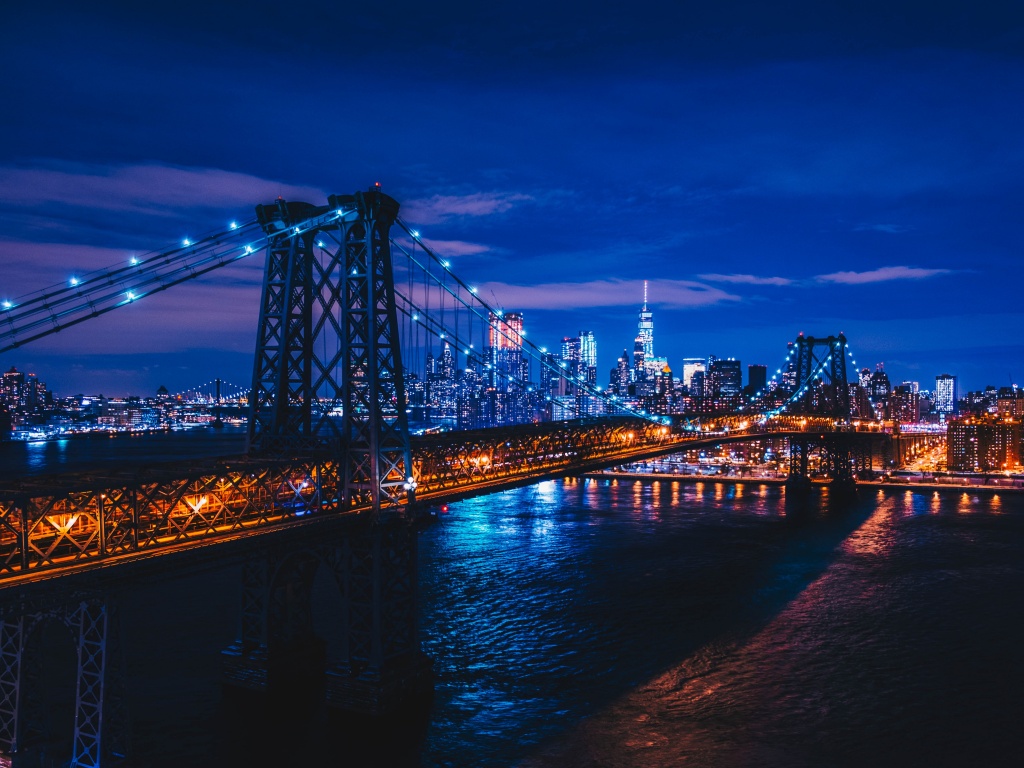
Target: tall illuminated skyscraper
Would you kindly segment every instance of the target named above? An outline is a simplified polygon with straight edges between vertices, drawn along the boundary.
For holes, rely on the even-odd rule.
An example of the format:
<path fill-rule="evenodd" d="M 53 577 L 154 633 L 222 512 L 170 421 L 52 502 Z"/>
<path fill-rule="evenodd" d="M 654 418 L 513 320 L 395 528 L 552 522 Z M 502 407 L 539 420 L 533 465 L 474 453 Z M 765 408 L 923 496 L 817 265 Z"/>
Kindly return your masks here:
<path fill-rule="evenodd" d="M 491 350 L 522 350 L 523 317 L 522 313 L 509 313 L 501 315 L 491 313 L 489 319 L 489 339 Z"/>
<path fill-rule="evenodd" d="M 957 389 L 957 377 L 949 374 L 943 374 L 936 377 L 934 397 L 935 410 L 940 414 L 948 416 L 952 415 L 956 413 L 957 401 L 958 394 Z"/>
<path fill-rule="evenodd" d="M 642 337 L 644 357 L 648 359 L 654 358 L 653 343 L 654 328 L 653 317 L 653 313 L 648 309 L 647 294 L 648 281 L 644 280 L 644 298 L 643 305 L 639 313 L 638 330 L 637 338 L 639 341 Z"/>
<path fill-rule="evenodd" d="M 596 346 L 596 342 L 594 332 L 581 330 L 579 334 L 580 344 L 580 353 L 583 364 L 588 367 L 596 367 L 597 363 Z"/>

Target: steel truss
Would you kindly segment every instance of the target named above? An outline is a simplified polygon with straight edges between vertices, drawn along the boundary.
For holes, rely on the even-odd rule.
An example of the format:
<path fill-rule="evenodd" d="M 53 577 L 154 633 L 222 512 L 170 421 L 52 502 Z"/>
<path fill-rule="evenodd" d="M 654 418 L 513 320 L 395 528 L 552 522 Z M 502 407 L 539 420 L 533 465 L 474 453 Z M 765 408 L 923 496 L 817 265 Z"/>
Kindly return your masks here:
<path fill-rule="evenodd" d="M 351 508 L 343 502 L 340 462 L 327 460 L 281 461 L 241 459 L 204 466 L 168 467 L 120 477 L 64 475 L 56 488 L 52 479 L 25 482 L 0 492 L 0 578 L 49 569 L 69 569 L 117 557 L 123 558 L 276 527 L 282 528 L 312 517 L 371 510 L 369 504 Z M 484 491 L 516 482 L 562 474 L 600 463 L 608 465 L 684 441 L 665 427 L 641 420 L 617 419 L 541 424 L 528 429 L 506 428 L 416 438 L 414 472 L 424 496 L 441 499 L 477 489 Z"/>
<path fill-rule="evenodd" d="M 798 394 L 787 409 L 790 414 L 805 414 L 831 417 L 848 424 L 850 417 L 850 406 L 846 362 L 846 337 L 842 334 L 825 338 L 805 337 L 802 333 L 795 341 L 797 354 L 796 367 Z"/>
<path fill-rule="evenodd" d="M 617 417 L 611 418 L 534 424 L 531 428 L 513 427 L 458 432 L 458 441 L 439 441 L 435 438 L 415 438 L 413 442 L 415 475 L 419 483 L 421 498 L 475 486 L 499 485 L 531 478 L 552 476 L 586 468 L 593 463 L 612 464 L 619 456 L 624 463 L 637 453 L 670 443 L 683 443 L 685 439 L 671 433 L 668 427 L 640 419 Z"/>
<path fill-rule="evenodd" d="M 350 508 L 368 506 L 375 515 L 398 512 L 414 495 L 399 338 L 389 233 L 398 211 L 398 202 L 374 188 L 365 193 L 330 197 L 326 208 L 280 200 L 273 206 L 259 206 L 256 213 L 269 238 L 254 371 L 249 429 L 250 451 L 256 454 L 341 456 L 344 505 Z"/>
<path fill-rule="evenodd" d="M 37 630 L 47 621 L 58 621 L 75 637 L 77 648 L 77 681 L 72 760 L 69 765 L 75 768 L 97 768 L 101 765 L 109 766 L 126 757 L 127 721 L 124 698 L 123 662 L 117 642 L 118 628 L 109 604 L 98 597 L 51 595 L 33 600 L 15 601 L 0 608 L 0 764 L 10 764 L 17 754 L 32 746 L 23 742 L 25 696 L 30 675 L 25 668 L 25 651 Z"/>
<path fill-rule="evenodd" d="M 800 438 L 790 440 L 790 463 L 789 482 L 792 487 L 807 487 L 810 481 L 808 461 L 812 445 L 816 445 L 821 454 L 820 466 L 827 474 L 833 484 L 853 487 L 855 458 L 852 444 L 847 431 L 835 431 L 837 425 L 840 430 L 849 429 L 850 417 L 850 403 L 846 364 L 846 337 L 841 334 L 822 338 L 798 336 L 795 343 L 796 353 L 797 390 L 787 410 L 791 416 L 802 416 L 820 419 L 824 417 L 832 421 L 830 428 L 816 439 Z"/>
<path fill-rule="evenodd" d="M 789 484 L 799 486 L 808 486 L 810 479 L 809 459 L 813 451 L 817 450 L 819 455 L 819 471 L 828 477 L 833 484 L 853 486 L 857 464 L 857 454 L 865 441 L 855 441 L 855 433 L 825 433 L 818 435 L 812 435 L 789 438 L 790 454 Z"/>
<path fill-rule="evenodd" d="M 340 494 L 337 462 L 318 461 L 271 462 L 242 459 L 232 462 L 218 462 L 203 466 L 171 466 L 118 477 L 64 474 L 56 484 L 53 479 L 26 481 L 0 492 L 0 578 L 49 569 L 77 567 L 102 560 L 133 555 L 295 522 L 304 516 L 338 511 Z"/>

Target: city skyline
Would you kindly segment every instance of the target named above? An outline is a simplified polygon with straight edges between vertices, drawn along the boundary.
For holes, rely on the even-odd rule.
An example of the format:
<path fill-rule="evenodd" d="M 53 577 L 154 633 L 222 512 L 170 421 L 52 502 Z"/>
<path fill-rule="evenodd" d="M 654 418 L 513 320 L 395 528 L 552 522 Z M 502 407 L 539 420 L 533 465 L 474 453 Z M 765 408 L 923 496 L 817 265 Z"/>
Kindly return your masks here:
<path fill-rule="evenodd" d="M 581 328 L 594 331 L 602 383 L 624 347 L 631 352 L 645 279 L 658 336 L 656 349 L 680 376 L 683 358 L 716 355 L 776 367 L 796 334 L 846 334 L 861 367 L 884 361 L 894 382 L 957 375 L 962 392 L 1020 381 L 1022 357 L 1014 273 L 1023 242 L 1015 225 L 1024 161 L 1020 101 L 1011 97 L 1024 82 L 1019 13 L 1011 2 L 950 12 L 925 3 L 825 8 L 803 2 L 768 8 L 655 4 L 648 15 L 599 4 L 587 15 L 520 4 L 467 14 L 462 6 L 399 6 L 400 13 L 312 6 L 324 23 L 301 38 L 264 25 L 280 9 L 260 2 L 214 9 L 185 2 L 166 12 L 146 7 L 22 7 L 4 10 L 9 39 L 0 56 L 18 76 L 0 86 L 13 119 L 0 127 L 0 215 L 3 219 L 1 301 L 250 217 L 253 206 L 281 196 L 315 202 L 378 182 L 403 204 L 402 214 L 467 279 L 508 312 L 523 312 L 531 338 L 550 347 Z M 54 389 L 146 394 L 162 384 L 174 389 L 215 374 L 235 381 L 251 373 L 262 261 L 258 256 L 204 282 L 188 285 L 0 357 L 0 367 L 34 371 Z M 367 113 L 379 115 L 372 127 L 346 121 L 345 82 L 376 82 Z M 311 106 L 300 128 L 261 107 L 268 96 Z M 327 29 L 354 28 L 341 51 Z"/>

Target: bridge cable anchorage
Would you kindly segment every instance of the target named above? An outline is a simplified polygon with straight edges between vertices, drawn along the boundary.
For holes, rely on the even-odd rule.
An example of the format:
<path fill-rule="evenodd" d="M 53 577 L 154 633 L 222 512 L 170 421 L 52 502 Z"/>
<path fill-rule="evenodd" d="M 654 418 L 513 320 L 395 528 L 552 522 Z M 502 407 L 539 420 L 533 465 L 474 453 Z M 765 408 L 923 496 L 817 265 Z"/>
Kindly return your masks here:
<path fill-rule="evenodd" d="M 619 412 L 657 423 L 663 423 L 660 418 L 643 410 L 632 408 L 580 376 L 570 374 L 567 370 L 555 365 L 543 351 L 523 334 L 515 332 L 501 319 L 503 313 L 481 298 L 476 291 L 450 269 L 451 264 L 426 244 L 400 217 L 397 223 L 429 257 L 429 263 L 419 259 L 400 242 L 392 240 L 392 245 L 406 256 L 408 260 L 436 285 L 441 302 L 440 318 L 421 320 L 427 316 L 427 301 L 422 308 L 408 297 L 404 297 L 415 322 L 430 331 L 429 324 L 436 324 L 435 336 L 443 333 L 449 337 L 462 338 L 462 333 L 445 320 L 446 298 L 450 297 L 454 306 L 465 307 L 485 327 L 498 338 L 511 345 L 520 347 L 529 359 L 536 361 L 538 365 L 604 405 L 605 412 Z M 429 267 L 431 262 L 439 268 L 439 275 Z M 476 359 L 488 365 L 485 359 L 476 354 Z M 428 290 L 424 293 L 428 298 L 433 291 Z M 463 291 L 469 295 L 469 299 L 463 298 Z M 461 346 L 461 352 L 465 354 L 466 346 Z M 578 416 L 580 405 L 578 401 L 576 405 Z M 448 281 L 454 282 L 455 288 Z"/>

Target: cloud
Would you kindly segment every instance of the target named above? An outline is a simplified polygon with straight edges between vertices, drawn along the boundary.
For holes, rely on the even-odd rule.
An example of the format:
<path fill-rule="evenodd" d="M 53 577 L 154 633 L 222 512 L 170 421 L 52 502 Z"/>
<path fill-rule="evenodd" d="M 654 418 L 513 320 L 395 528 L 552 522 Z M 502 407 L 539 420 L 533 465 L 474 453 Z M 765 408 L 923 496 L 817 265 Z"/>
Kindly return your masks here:
<path fill-rule="evenodd" d="M 891 234 L 900 234 L 912 231 L 915 227 L 897 224 L 869 224 L 863 223 L 855 226 L 854 231 L 873 231 Z"/>
<path fill-rule="evenodd" d="M 440 256 L 469 256 L 488 252 L 492 249 L 488 245 L 456 240 L 439 240 L 420 238 L 424 244 Z M 396 239 L 395 241 L 407 249 L 411 249 L 412 241 L 408 239 Z"/>
<path fill-rule="evenodd" d="M 504 212 L 510 209 L 517 203 L 534 199 L 529 195 L 518 193 L 506 193 L 490 192 L 465 195 L 435 195 L 429 198 L 409 200 L 403 204 L 403 217 L 421 224 L 428 224 L 442 222 L 454 216 L 485 216 Z"/>
<path fill-rule="evenodd" d="M 902 266 L 891 266 L 863 272 L 845 271 L 816 276 L 816 280 L 820 282 L 855 285 L 896 280 L 917 279 L 923 279 L 952 272 L 952 270 L 939 268 L 933 269 Z"/>
<path fill-rule="evenodd" d="M 520 285 L 497 282 L 485 283 L 478 288 L 481 295 L 495 295 L 503 306 L 512 309 L 571 309 L 639 305 L 643 295 L 643 280 L 594 280 L 576 283 L 563 282 L 532 285 Z M 650 304 L 669 308 L 690 308 L 714 305 L 728 301 L 739 301 L 739 297 L 701 283 L 681 280 L 649 281 Z"/>
<path fill-rule="evenodd" d="M 26 346 L 27 354 L 62 353 L 80 355 L 167 353 L 179 352 L 196 347 L 252 352 L 258 323 L 261 293 L 258 285 L 226 285 L 222 283 L 197 281 L 147 296 L 132 304 L 37 340 Z"/>
<path fill-rule="evenodd" d="M 780 277 L 764 277 L 747 274 L 703 274 L 697 276 L 702 280 L 713 282 L 719 282 L 737 284 L 782 286 L 791 285 L 794 281 L 788 278 Z"/>
<path fill-rule="evenodd" d="M 21 207 L 54 204 L 61 204 L 107 210 L 160 214 L 172 209 L 251 207 L 255 201 L 271 202 L 280 195 L 289 200 L 301 200 L 318 204 L 327 202 L 325 192 L 313 188 L 291 185 L 246 174 L 212 168 L 190 168 L 151 164 L 118 166 L 77 166 L 67 169 L 28 169 L 0 167 L 0 202 Z"/>

